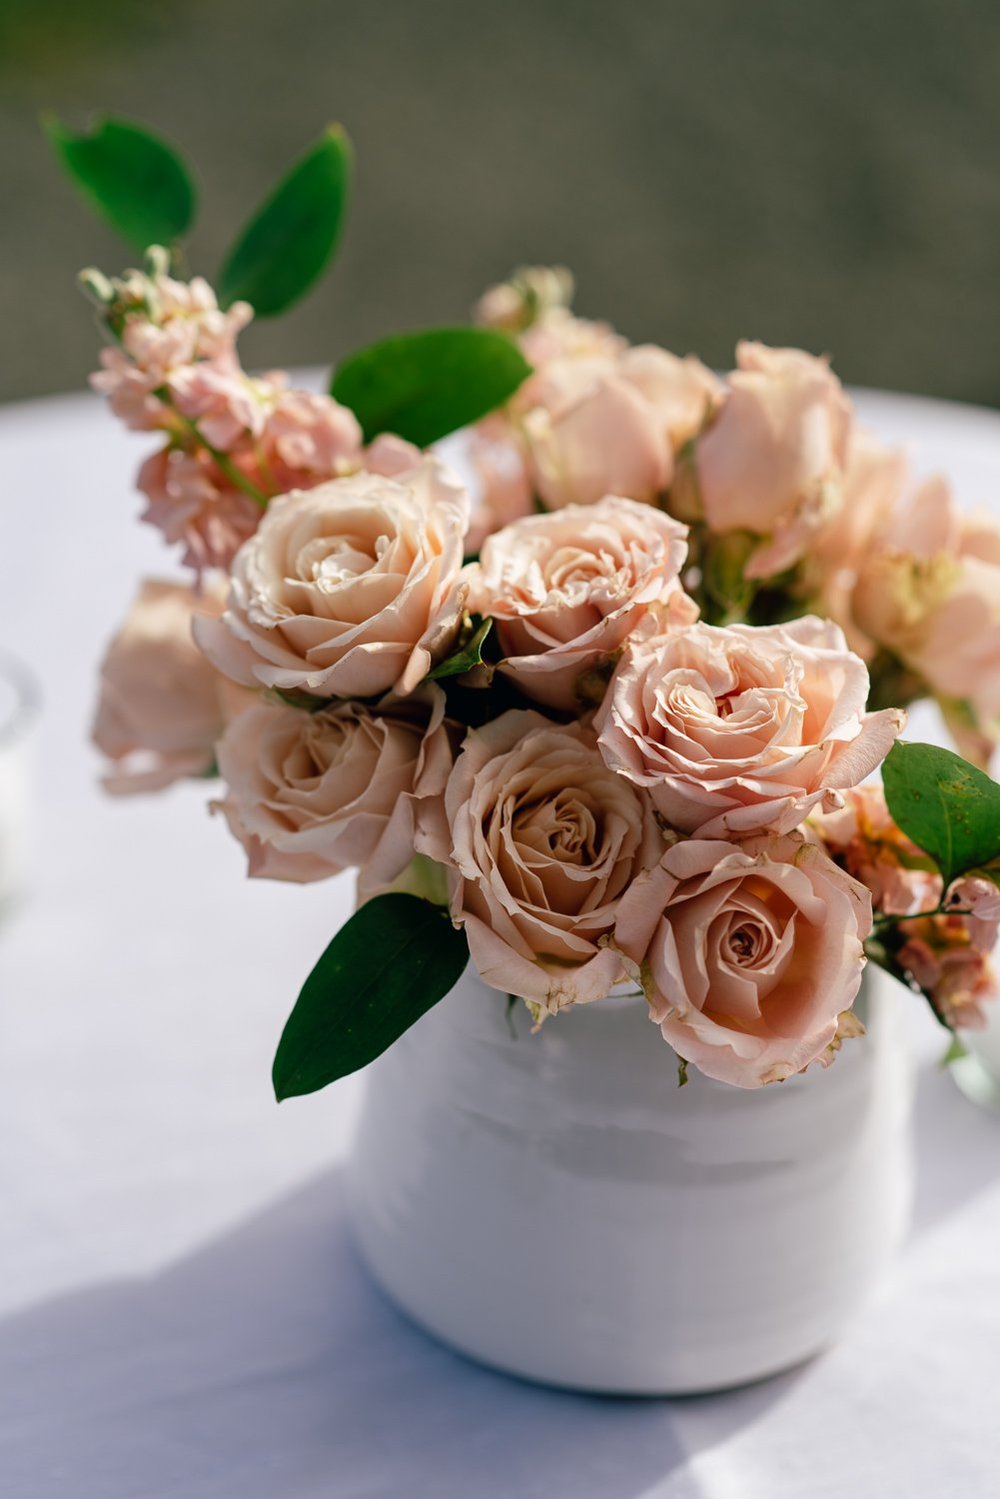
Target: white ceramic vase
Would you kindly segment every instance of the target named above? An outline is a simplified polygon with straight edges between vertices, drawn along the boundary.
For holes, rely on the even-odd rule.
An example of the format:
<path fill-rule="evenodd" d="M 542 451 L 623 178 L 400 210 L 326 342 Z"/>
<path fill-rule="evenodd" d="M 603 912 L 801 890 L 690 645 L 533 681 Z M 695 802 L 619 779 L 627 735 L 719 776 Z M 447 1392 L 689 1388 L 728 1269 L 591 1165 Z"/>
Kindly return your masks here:
<path fill-rule="evenodd" d="M 734 1386 L 779 1371 L 815 1353 L 834 1337 L 896 1248 L 906 1227 L 911 1191 L 910 1064 L 901 1022 L 902 992 L 875 970 L 861 998 L 867 1036 L 846 1042 L 835 1064 L 753 1092 L 727 1087 L 695 1073 L 679 1088 L 676 1061 L 637 997 L 619 997 L 566 1012 L 532 1035 L 526 1011 L 470 974 L 372 1067 L 349 1174 L 353 1219 L 360 1247 L 377 1280 L 402 1308 L 437 1337 L 483 1362 L 536 1381 L 607 1393 L 680 1394 Z"/>

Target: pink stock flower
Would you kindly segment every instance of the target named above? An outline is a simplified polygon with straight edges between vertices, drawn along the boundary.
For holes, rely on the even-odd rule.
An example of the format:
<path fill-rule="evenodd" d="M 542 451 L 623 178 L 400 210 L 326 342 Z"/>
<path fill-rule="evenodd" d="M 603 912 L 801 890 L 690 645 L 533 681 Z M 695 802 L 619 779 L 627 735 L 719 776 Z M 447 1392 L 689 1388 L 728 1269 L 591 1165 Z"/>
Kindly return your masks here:
<path fill-rule="evenodd" d="M 872 924 L 869 893 L 815 846 L 795 836 L 733 844 L 713 839 L 682 841 L 667 849 L 654 869 L 635 877 L 619 903 L 614 941 L 645 991 L 651 1018 L 677 1053 L 709 1077 L 747 1089 L 783 1080 L 814 1062 L 827 1066 L 835 1053 L 841 1017 L 856 1000 L 865 962 L 863 944 Z"/>
<path fill-rule="evenodd" d="M 938 905 L 942 894 L 941 877 L 925 854 L 903 834 L 889 813 L 881 785 L 866 785 L 846 790 L 844 806 L 828 812 L 813 812 L 810 823 L 828 853 L 869 889 L 876 913 L 894 916 L 910 916 Z"/>
<path fill-rule="evenodd" d="M 898 964 L 928 996 L 934 1009 L 946 1024 L 957 1029 L 979 1029 L 985 1026 L 987 1018 L 984 1006 L 996 1000 L 998 993 L 997 974 L 990 959 L 1000 922 L 975 920 L 959 915 L 935 915 L 904 922 L 900 928 L 906 939 L 895 955 Z"/>
<path fill-rule="evenodd" d="M 234 487 L 203 448 L 192 452 L 169 445 L 147 459 L 140 468 L 137 483 L 148 502 L 141 519 L 159 528 L 167 542 L 183 545 L 182 561 L 200 575 L 208 569 L 227 570 L 240 546 L 255 532 L 263 513 L 261 506 L 241 490 Z"/>
<path fill-rule="evenodd" d="M 863 662 L 849 651 L 837 626 L 808 616 L 783 626 L 722 628 L 699 624 L 661 634 L 640 634 L 626 645 L 594 724 L 608 766 L 646 790 L 667 823 L 681 831 L 714 838 L 759 832 L 786 833 L 796 827 L 816 804 L 837 805 L 840 792 L 862 781 L 886 756 L 905 719 L 897 709 L 867 714 L 868 676 Z"/>
<path fill-rule="evenodd" d="M 130 427 L 142 431 L 171 426 L 169 410 L 153 392 L 172 389 L 176 381 L 183 388 L 190 367 L 204 362 L 232 376 L 239 370 L 235 347 L 236 337 L 252 318 L 252 308 L 240 301 L 226 311 L 220 310 L 210 285 L 198 276 L 188 283 L 173 279 L 159 268 L 149 275 L 135 271 L 110 284 L 110 314 L 118 332 L 118 346 L 101 351 L 102 370 L 91 377 L 93 387 L 108 397 L 112 410 Z"/>
<path fill-rule="evenodd" d="M 264 418 L 261 434 L 261 475 L 271 493 L 285 493 L 338 477 L 357 468 L 361 462 L 362 431 L 355 415 L 328 395 L 293 389 L 281 389 Z M 409 466 L 419 459 L 418 450 L 412 450 Z"/>

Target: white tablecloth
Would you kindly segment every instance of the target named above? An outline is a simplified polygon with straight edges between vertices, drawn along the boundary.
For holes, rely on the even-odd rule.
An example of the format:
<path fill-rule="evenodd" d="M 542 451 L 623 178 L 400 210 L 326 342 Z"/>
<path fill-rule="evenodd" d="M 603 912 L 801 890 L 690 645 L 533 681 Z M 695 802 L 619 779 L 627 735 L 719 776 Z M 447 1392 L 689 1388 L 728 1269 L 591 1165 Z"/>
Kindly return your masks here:
<path fill-rule="evenodd" d="M 131 471 L 149 441 L 125 437 L 95 400 L 75 396 L 0 411 L 0 639 L 36 667 L 47 701 L 37 736 L 37 857 L 32 895 L 0 931 L 0 1490 L 5 1499 L 474 1499 L 895 1499 L 994 1499 L 1000 1491 L 1000 1118 L 976 1111 L 934 1065 L 941 1039 L 913 1000 L 914 1043 L 919 1053 L 920 1179 L 914 1232 L 904 1257 L 832 1351 L 791 1374 L 735 1394 L 675 1402 L 595 1400 L 531 1387 L 481 1369 L 444 1350 L 407 1323 L 368 1281 L 347 1236 L 340 1168 L 358 1095 L 357 1079 L 277 1108 L 268 1088 L 272 1049 L 299 983 L 348 908 L 345 882 L 298 889 L 242 879 L 243 856 L 194 787 L 122 806 L 102 798 L 85 738 L 97 658 L 142 572 L 170 572 L 156 535 L 134 523 Z M 966 502 L 1000 505 L 1000 416 L 937 403 L 864 395 L 864 417 L 883 434 L 908 442 L 919 465 L 948 470 Z"/>

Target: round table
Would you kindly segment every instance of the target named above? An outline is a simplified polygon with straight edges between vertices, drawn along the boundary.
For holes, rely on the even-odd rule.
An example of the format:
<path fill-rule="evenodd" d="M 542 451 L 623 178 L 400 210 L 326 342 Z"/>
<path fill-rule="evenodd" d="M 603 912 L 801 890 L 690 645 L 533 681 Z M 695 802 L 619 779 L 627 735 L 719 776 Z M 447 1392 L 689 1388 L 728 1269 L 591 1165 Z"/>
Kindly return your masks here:
<path fill-rule="evenodd" d="M 937 1064 L 944 1037 L 908 995 L 918 1066 L 919 1183 L 914 1230 L 904 1255 L 834 1349 L 793 1373 L 733 1394 L 673 1402 L 592 1399 L 528 1386 L 465 1362 L 410 1326 L 368 1281 L 349 1240 L 340 1171 L 361 1084 L 353 1077 L 318 1095 L 275 1106 L 268 1079 L 274 1044 L 302 979 L 350 907 L 346 878 L 304 888 L 245 880 L 243 855 L 195 785 L 122 805 L 103 797 L 86 735 L 98 658 L 142 574 L 175 571 L 153 531 L 134 522 L 133 469 L 151 442 L 123 434 L 94 398 L 73 395 L 0 411 L 4 541 L 0 562 L 0 641 L 35 667 L 46 701 L 36 733 L 35 863 L 30 893 L 0 932 L 0 1492 L 15 1499 L 494 1499 L 914 1499 L 993 1499 L 1000 1484 L 1000 1117 L 976 1111 Z M 859 392 L 861 418 L 885 438 L 906 443 L 919 470 L 944 469 L 964 503 L 1000 506 L 1000 415 L 936 402 Z M 914 737 L 936 733 L 933 716 L 916 714 Z"/>

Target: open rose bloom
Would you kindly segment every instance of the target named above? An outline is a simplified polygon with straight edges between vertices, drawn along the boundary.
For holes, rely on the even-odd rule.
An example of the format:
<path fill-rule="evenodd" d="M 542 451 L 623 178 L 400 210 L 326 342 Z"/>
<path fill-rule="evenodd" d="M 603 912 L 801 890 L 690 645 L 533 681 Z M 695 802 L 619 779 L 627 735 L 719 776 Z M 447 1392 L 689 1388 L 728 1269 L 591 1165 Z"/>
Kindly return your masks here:
<path fill-rule="evenodd" d="M 829 1063 L 859 1025 L 850 1014 L 869 957 L 927 996 L 946 1026 L 979 1025 L 997 987 L 990 957 L 1000 922 L 1000 898 L 991 868 L 966 867 L 946 885 L 932 858 L 897 825 L 874 779 L 902 733 L 910 700 L 937 698 L 965 754 L 984 762 L 1000 735 L 1000 526 L 960 512 L 944 480 L 912 481 L 904 458 L 859 429 L 851 402 L 826 358 L 744 342 L 724 378 L 690 355 L 629 343 L 607 325 L 574 316 L 567 272 L 532 267 L 484 296 L 476 312 L 482 339 L 514 341 L 527 369 L 501 406 L 485 409 L 460 441 L 464 475 L 417 445 L 403 404 L 397 432 L 275 372 L 251 377 L 240 366 L 235 339 L 253 312 L 241 301 L 222 311 L 206 282 L 175 280 L 155 256 L 148 270 L 101 286 L 111 344 L 94 381 L 121 420 L 160 442 L 139 471 L 146 512 L 193 575 L 183 583 L 147 583 L 105 659 L 94 735 L 113 791 L 164 787 L 183 777 L 221 777 L 211 802 L 244 849 L 250 876 L 307 883 L 356 869 L 360 902 L 428 898 L 445 912 L 486 984 L 528 1003 L 538 1026 L 629 984 L 648 1006 L 651 1039 L 715 1080 L 753 1089 Z"/>

